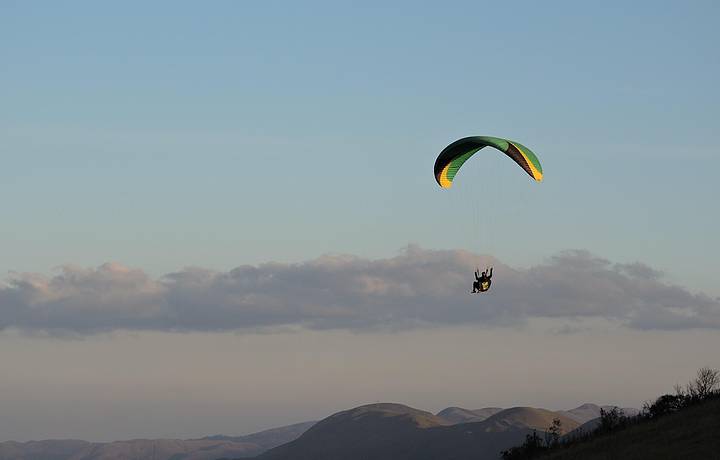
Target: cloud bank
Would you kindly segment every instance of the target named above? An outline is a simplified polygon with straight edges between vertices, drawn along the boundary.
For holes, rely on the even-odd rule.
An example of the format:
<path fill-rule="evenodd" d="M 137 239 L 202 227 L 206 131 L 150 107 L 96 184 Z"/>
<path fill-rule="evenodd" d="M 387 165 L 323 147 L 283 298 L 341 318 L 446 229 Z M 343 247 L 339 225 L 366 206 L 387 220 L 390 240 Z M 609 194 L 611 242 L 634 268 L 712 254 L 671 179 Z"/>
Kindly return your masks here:
<path fill-rule="evenodd" d="M 489 257 L 480 257 L 464 251 L 430 250 L 409 246 L 396 257 L 373 260 L 335 254 L 298 264 L 267 263 L 255 266 L 241 266 L 226 272 L 189 268 L 154 279 L 142 271 L 111 263 L 90 270 L 66 265 L 52 278 L 36 274 L 14 274 L 0 289 L 0 329 L 13 328 L 33 332 L 82 335 L 119 330 L 190 331 L 239 331 L 294 326 L 316 329 L 345 329 L 359 331 L 424 327 L 435 325 L 476 324 L 491 327 L 518 324 L 533 318 L 604 318 L 635 329 L 665 329 L 720 328 L 720 300 L 663 282 L 661 273 L 641 263 L 615 264 L 584 251 L 565 251 L 536 266 L 525 269 L 513 269 Z M 495 266 L 494 287 L 488 295 L 471 295 L 472 270 L 476 263 Z"/>

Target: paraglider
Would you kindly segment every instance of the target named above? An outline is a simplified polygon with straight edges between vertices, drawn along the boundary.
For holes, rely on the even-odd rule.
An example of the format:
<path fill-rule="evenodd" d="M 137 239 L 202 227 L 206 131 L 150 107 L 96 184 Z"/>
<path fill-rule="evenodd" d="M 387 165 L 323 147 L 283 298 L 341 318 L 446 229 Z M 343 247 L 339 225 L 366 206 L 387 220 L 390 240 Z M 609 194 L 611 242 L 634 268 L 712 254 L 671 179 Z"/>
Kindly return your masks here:
<path fill-rule="evenodd" d="M 463 164 L 484 147 L 492 147 L 508 156 L 533 179 L 537 182 L 543 181 L 543 172 L 542 167 L 536 155 L 528 148 L 518 142 L 490 136 L 473 136 L 460 139 L 450 144 L 440 153 L 435 162 L 434 169 L 434 175 L 437 182 L 443 189 L 449 189 Z M 472 293 L 483 293 L 488 291 L 491 285 L 492 267 L 481 273 L 476 267 Z"/>
<path fill-rule="evenodd" d="M 518 142 L 487 136 L 474 136 L 460 139 L 447 146 L 435 160 L 434 172 L 437 183 L 444 188 L 450 188 L 458 171 L 466 161 L 482 148 L 490 146 L 504 153 L 513 160 L 539 183 L 543 178 L 542 168 L 538 159 L 532 151 Z"/>
<path fill-rule="evenodd" d="M 479 293 L 488 291 L 490 288 L 493 268 L 491 267 L 480 274 L 478 268 L 476 268 L 475 275 L 475 280 L 473 283 L 473 289 L 472 293 Z"/>

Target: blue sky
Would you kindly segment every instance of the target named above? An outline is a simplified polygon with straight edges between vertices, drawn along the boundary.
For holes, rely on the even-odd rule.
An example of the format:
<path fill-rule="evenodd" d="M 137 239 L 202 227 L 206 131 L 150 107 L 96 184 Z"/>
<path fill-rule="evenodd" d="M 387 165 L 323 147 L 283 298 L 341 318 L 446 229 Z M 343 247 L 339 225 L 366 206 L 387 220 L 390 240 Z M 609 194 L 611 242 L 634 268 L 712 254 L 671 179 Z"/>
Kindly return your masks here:
<path fill-rule="evenodd" d="M 617 261 L 640 260 L 662 269 L 692 288 L 712 291 L 718 266 L 717 147 L 713 141 L 720 117 L 717 2 L 537 3 L 456 2 L 452 3 L 382 2 L 211 2 L 64 3 L 4 1 L 0 6 L 0 157 L 0 195 L 4 196 L 0 270 L 45 271 L 64 263 L 93 266 L 112 260 L 161 274 L 188 265 L 225 269 L 245 263 L 306 260 L 327 252 L 352 253 L 367 257 L 387 257 L 408 243 L 492 253 L 510 264 L 531 265 L 563 248 L 583 248 Z M 468 169 L 468 181 L 481 182 L 494 170 L 490 186 L 459 182 L 451 193 L 439 190 L 431 177 L 432 162 L 441 148 L 458 137 L 476 134 L 506 136 L 532 147 L 543 161 L 547 180 L 537 187 L 503 158 L 485 158 Z M 489 193 L 488 213 L 479 239 L 472 194 Z"/>

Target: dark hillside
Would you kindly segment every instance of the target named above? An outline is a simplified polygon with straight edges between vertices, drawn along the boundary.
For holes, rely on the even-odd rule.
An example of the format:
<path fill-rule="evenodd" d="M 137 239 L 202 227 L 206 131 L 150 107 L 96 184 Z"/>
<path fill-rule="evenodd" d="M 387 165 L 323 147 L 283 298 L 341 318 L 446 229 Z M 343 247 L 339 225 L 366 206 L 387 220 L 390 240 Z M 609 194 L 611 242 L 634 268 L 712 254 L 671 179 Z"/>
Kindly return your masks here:
<path fill-rule="evenodd" d="M 688 407 L 674 414 L 631 426 L 623 430 L 597 437 L 588 441 L 557 450 L 548 455 L 539 457 L 544 460 L 592 460 L 621 459 L 626 460 L 659 459 L 708 460 L 720 460 L 720 399 L 716 398 L 700 404 Z"/>

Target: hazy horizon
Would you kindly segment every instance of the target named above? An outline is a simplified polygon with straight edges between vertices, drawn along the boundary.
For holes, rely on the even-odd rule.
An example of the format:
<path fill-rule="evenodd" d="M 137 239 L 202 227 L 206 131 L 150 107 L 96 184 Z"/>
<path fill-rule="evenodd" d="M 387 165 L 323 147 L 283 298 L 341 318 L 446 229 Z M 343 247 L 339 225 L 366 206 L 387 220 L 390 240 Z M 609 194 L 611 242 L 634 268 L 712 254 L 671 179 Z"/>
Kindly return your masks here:
<path fill-rule="evenodd" d="M 23 441 L 47 439 L 80 439 L 99 442 L 144 438 L 195 438 L 218 434 L 241 435 L 298 422 L 321 419 L 336 412 L 375 402 L 395 402 L 435 413 L 452 405 L 466 408 L 531 406 L 563 411 L 587 403 L 636 407 L 658 395 L 672 391 L 673 383 L 686 383 L 698 368 L 714 360 L 719 339 L 713 331 L 698 331 L 694 338 L 704 351 L 688 357 L 696 349 L 677 332 L 642 332 L 645 346 L 631 357 L 617 348 L 633 346 L 638 336 L 611 328 L 600 328 L 583 336 L 556 333 L 551 325 L 543 324 L 530 328 L 510 328 L 478 335 L 472 328 L 446 328 L 389 334 L 371 334 L 369 342 L 351 333 L 333 332 L 258 334 L 242 337 L 229 333 L 215 334 L 121 333 L 98 340 L 93 351 L 79 340 L 60 343 L 13 336 L 3 338 L 6 346 L 24 347 L 33 364 L 13 365 L 14 377 L 3 381 L 1 391 L 13 394 L 13 401 L 3 401 L 2 441 Z M 454 351 L 452 343 L 478 348 L 493 347 L 504 338 L 516 343 L 503 353 L 514 362 L 504 362 L 474 355 L 473 350 Z M 82 381 L 66 377 L 58 381 L 56 358 L 76 354 L 65 372 L 77 372 Z M 325 361 L 315 369 L 314 376 L 287 376 L 277 368 L 297 372 L 313 359 Z M 432 353 L 444 360 L 438 376 L 424 366 L 425 355 Z M 349 382 L 336 376 L 339 371 L 358 376 L 372 377 L 371 382 Z M 407 340 L 422 344 L 415 353 L 404 354 L 393 349 L 405 350 Z M 258 346 L 268 348 L 260 357 L 272 357 L 274 364 L 256 363 Z M 210 374 L 188 378 L 183 372 L 190 366 Z M 583 345 L 587 361 L 577 361 L 573 348 Z M 542 363 L 545 354 L 564 357 L 564 362 Z M 578 375 L 559 374 L 563 366 L 577 366 Z M 662 351 L 674 364 L 671 369 L 655 357 Z M 86 365 L 106 374 L 105 378 L 87 375 Z M 188 354 L 193 361 L 172 360 L 178 351 Z M 528 367 L 538 376 L 535 382 L 527 382 Z M 278 380 L 282 378 L 293 388 L 291 395 Z M 182 378 L 185 382 L 164 383 L 168 377 Z M 129 366 L 142 375 L 123 375 Z M 334 346 L 343 352 L 326 352 L 325 346 Z M 239 362 L 244 369 L 232 369 L 232 362 Z M 412 386 L 403 380 L 410 376 L 415 377 Z M 341 386 L 333 392 L 327 384 Z M 543 350 L 532 348 L 542 341 Z M 483 366 L 494 366 L 491 374 Z M 254 351 L 240 350 L 245 345 Z M 356 360 L 353 367 L 347 357 Z"/>

